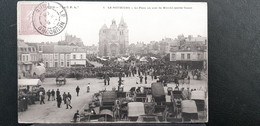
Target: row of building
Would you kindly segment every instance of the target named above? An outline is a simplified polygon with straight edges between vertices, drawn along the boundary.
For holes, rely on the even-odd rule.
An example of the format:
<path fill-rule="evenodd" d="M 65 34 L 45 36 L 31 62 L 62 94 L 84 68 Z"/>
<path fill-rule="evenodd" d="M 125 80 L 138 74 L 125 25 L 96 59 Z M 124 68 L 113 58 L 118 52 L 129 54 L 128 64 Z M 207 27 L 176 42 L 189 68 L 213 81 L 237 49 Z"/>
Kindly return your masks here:
<path fill-rule="evenodd" d="M 23 41 L 25 40 L 18 39 L 17 47 L 17 53 L 18 71 L 18 75 L 24 76 L 28 75 L 32 75 L 31 70 L 35 67 L 41 62 L 44 63 L 45 67 L 64 67 L 81 66 L 85 67 L 87 64 L 87 58 L 86 60 L 87 55 L 97 55 L 98 51 L 98 47 L 94 45 L 90 46 L 85 46 L 81 43 L 80 39 L 74 36 L 66 34 L 65 39 L 65 40 L 57 42 L 58 43 L 27 43 Z M 74 41 L 77 40 L 79 41 Z"/>
<path fill-rule="evenodd" d="M 129 45 L 129 40 L 128 27 L 126 23 L 122 17 L 118 25 L 117 25 L 115 20 L 113 20 L 109 28 L 105 23 L 100 29 L 99 34 L 99 50 L 98 54 L 100 57 L 105 56 L 112 57 L 116 57 L 126 55 L 137 55 L 150 54 L 148 53 L 163 55 L 170 54 L 170 61 L 177 62 L 201 62 L 198 64 L 205 64 L 207 59 L 207 41 L 206 37 L 198 36 L 194 37 L 190 35 L 186 37 L 183 35 L 179 35 L 176 39 L 169 38 L 165 38 L 159 41 L 152 41 L 146 45 L 144 42 L 138 42 L 134 45 L 133 43 Z"/>

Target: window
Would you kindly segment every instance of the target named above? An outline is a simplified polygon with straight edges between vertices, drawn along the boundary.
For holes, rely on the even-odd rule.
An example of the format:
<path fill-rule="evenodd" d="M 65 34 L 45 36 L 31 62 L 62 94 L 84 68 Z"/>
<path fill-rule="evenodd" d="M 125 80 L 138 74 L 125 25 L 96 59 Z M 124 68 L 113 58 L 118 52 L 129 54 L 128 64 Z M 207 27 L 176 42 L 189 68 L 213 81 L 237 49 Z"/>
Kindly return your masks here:
<path fill-rule="evenodd" d="M 64 59 L 64 54 L 60 54 L 60 61 L 63 61 Z"/>
<path fill-rule="evenodd" d="M 47 61 L 46 63 L 46 67 L 49 67 L 49 65 Z"/>
<path fill-rule="evenodd" d="M 80 55 L 81 59 L 83 59 L 83 55 L 82 54 Z"/>
<path fill-rule="evenodd" d="M 54 57 L 56 59 L 58 59 L 58 55 L 56 53 Z"/>
<path fill-rule="evenodd" d="M 24 49 L 22 48 L 19 49 L 22 51 L 24 51 Z"/>
<path fill-rule="evenodd" d="M 73 58 L 74 59 L 76 59 L 76 55 L 74 53 Z"/>
<path fill-rule="evenodd" d="M 199 53 L 198 55 L 198 59 L 201 59 L 201 55 Z"/>
<path fill-rule="evenodd" d="M 31 48 L 28 48 L 28 51 L 31 52 Z"/>
<path fill-rule="evenodd" d="M 30 60 L 29 59 L 27 54 L 26 57 L 26 61 Z"/>
<path fill-rule="evenodd" d="M 67 56 L 67 60 L 70 59 L 70 55 L 68 53 Z"/>
<path fill-rule="evenodd" d="M 175 54 L 172 54 L 172 57 L 170 58 L 175 59 Z"/>
<path fill-rule="evenodd" d="M 187 54 L 187 59 L 190 59 L 190 54 Z"/>
<path fill-rule="evenodd" d="M 42 46 L 39 46 L 39 51 L 42 51 Z"/>
<path fill-rule="evenodd" d="M 52 61 L 53 57 L 52 53 L 51 55 L 50 53 L 50 61 Z"/>
<path fill-rule="evenodd" d="M 181 58 L 183 61 L 184 57 L 184 54 L 181 54 Z"/>
<path fill-rule="evenodd" d="M 69 67 L 69 62 L 67 62 L 67 67 Z"/>
<path fill-rule="evenodd" d="M 27 48 L 24 48 L 25 51 L 27 51 Z"/>
<path fill-rule="evenodd" d="M 63 61 L 62 63 L 61 61 L 61 67 L 65 66 L 64 65 Z"/>
<path fill-rule="evenodd" d="M 55 67 L 58 67 L 58 62 L 55 62 Z"/>

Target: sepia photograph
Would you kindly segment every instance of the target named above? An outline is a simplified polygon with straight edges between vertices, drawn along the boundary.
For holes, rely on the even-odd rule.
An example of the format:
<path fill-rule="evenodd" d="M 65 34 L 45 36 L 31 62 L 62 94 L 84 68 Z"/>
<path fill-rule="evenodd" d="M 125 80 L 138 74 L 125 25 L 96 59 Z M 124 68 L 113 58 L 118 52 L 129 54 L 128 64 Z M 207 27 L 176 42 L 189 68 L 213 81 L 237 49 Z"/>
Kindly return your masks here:
<path fill-rule="evenodd" d="M 25 123 L 150 123 L 208 123 L 208 21 L 207 2 L 72 2 L 64 1 L 52 2 L 18 1 L 17 6 L 17 65 L 18 123 Z"/>

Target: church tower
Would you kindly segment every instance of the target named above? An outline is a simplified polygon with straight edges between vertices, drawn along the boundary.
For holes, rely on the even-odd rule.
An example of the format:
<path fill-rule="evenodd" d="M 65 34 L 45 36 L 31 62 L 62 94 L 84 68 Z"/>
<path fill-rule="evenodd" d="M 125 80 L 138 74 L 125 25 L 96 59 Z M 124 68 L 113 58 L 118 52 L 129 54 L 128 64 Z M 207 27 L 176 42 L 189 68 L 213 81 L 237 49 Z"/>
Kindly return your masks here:
<path fill-rule="evenodd" d="M 107 39 L 106 36 L 108 35 L 106 35 L 108 31 L 108 28 L 106 24 L 104 24 L 101 28 L 99 32 L 99 55 L 106 56 L 107 56 Z"/>
<path fill-rule="evenodd" d="M 129 43 L 128 38 L 128 29 L 127 25 L 124 21 L 123 17 L 121 17 L 121 21 L 120 21 L 118 29 L 119 35 L 120 52 L 121 54 L 125 54 L 126 53 L 126 49 L 127 49 Z"/>
<path fill-rule="evenodd" d="M 112 22 L 109 28 L 104 24 L 101 28 L 99 32 L 99 56 L 108 56 L 113 57 L 122 55 L 126 54 L 126 50 L 129 42 L 128 41 L 128 30 L 127 25 L 124 21 L 123 17 L 122 16 L 120 23 L 117 25 L 115 20 L 112 20 Z"/>

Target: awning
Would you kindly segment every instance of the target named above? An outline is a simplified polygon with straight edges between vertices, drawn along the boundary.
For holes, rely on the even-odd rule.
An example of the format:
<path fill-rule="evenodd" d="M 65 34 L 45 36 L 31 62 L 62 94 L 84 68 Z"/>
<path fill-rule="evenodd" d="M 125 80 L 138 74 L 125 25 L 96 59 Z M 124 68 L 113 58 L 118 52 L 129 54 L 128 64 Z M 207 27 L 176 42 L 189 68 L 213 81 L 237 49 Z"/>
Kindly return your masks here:
<path fill-rule="evenodd" d="M 147 62 L 149 61 L 145 58 L 147 57 L 143 57 L 139 60 L 143 62 Z"/>
<path fill-rule="evenodd" d="M 151 57 L 151 58 L 153 61 L 157 59 L 156 57 Z"/>
<path fill-rule="evenodd" d="M 25 86 L 29 85 L 30 86 L 35 86 L 40 85 L 43 83 L 39 80 L 41 79 L 18 79 L 18 85 L 21 86 Z"/>

